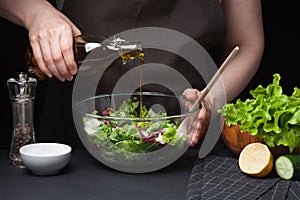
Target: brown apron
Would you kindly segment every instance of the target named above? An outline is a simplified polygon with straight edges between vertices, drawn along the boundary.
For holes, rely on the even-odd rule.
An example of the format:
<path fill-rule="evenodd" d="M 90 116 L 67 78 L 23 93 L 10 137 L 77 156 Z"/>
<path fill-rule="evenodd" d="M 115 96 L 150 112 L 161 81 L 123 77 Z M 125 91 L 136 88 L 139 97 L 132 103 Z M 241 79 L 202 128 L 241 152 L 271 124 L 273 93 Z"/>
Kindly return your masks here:
<path fill-rule="evenodd" d="M 168 0 L 164 1 L 152 0 L 128 0 L 125 2 L 121 0 L 106 1 L 102 0 L 89 0 L 85 1 L 77 0 L 66 0 L 62 11 L 79 27 L 83 34 L 105 35 L 109 37 L 129 29 L 141 27 L 159 27 L 171 29 L 185 34 L 193 38 L 200 44 L 213 56 L 220 44 L 225 33 L 225 27 L 224 18 L 221 6 L 218 0 L 191 0 L 187 1 L 181 0 Z M 203 82 L 201 77 L 193 67 L 188 65 L 184 60 L 164 52 L 159 51 L 145 50 L 145 63 L 159 63 L 174 67 L 189 80 L 192 86 L 199 89 L 203 88 Z M 112 67 L 111 70 L 107 70 L 102 79 L 100 91 L 99 93 L 107 93 L 112 91 L 115 82 L 128 70 L 132 68 L 130 64 L 125 67 Z"/>
<path fill-rule="evenodd" d="M 149 0 L 84 0 L 65 0 L 64 6 L 62 11 L 84 34 L 105 35 L 109 37 L 120 32 L 139 27 L 161 27 L 175 30 L 185 34 L 191 37 L 204 47 L 215 61 L 218 62 L 220 45 L 225 34 L 225 23 L 222 9 L 219 0 Z M 56 80 L 50 80 L 47 95 L 44 102 L 45 106 L 39 127 L 40 140 L 55 140 L 77 146 L 81 144 L 74 128 L 72 112 L 72 83 L 61 83 Z M 145 54 L 145 63 L 150 62 L 163 63 L 167 65 L 174 63 L 179 66 L 178 71 L 186 76 L 190 81 L 192 86 L 199 89 L 203 86 L 203 82 L 201 78 L 194 69 L 186 67 L 186 62 L 165 52 L 148 50 Z M 112 90 L 115 81 L 131 68 L 129 64 L 128 66 L 114 70 L 112 66 L 106 73 L 101 80 L 104 84 L 101 84 L 100 92 L 106 93 Z"/>
<path fill-rule="evenodd" d="M 172 29 L 188 35 L 193 38 L 205 47 L 209 49 L 220 43 L 225 33 L 225 26 L 223 12 L 219 0 L 191 0 L 187 1 L 181 0 L 166 0 L 162 1 L 154 0 L 127 0 L 125 3 L 124 0 L 114 0 L 110 1 L 100 0 L 88 0 L 84 1 L 80 0 L 66 0 L 62 11 L 75 23 L 83 33 L 98 34 L 103 34 L 107 36 L 110 36 L 126 30 L 141 27 L 160 27 Z"/>

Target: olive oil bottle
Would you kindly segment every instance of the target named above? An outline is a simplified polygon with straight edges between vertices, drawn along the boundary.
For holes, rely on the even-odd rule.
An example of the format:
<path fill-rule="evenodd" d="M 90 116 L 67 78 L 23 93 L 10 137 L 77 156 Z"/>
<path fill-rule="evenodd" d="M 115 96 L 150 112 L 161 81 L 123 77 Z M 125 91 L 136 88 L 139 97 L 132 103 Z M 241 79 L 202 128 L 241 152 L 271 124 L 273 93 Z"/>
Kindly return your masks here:
<path fill-rule="evenodd" d="M 143 68 L 145 57 L 144 52 L 142 46 L 140 42 L 130 42 L 123 39 L 117 38 L 115 37 L 107 43 L 101 43 L 104 38 L 102 36 L 101 39 L 94 37 L 91 41 L 87 41 L 84 36 L 79 36 L 74 39 L 74 56 L 78 66 L 80 66 L 90 51 L 97 47 L 101 46 L 103 51 L 110 50 L 117 51 L 121 60 L 122 65 L 125 65 L 132 60 L 139 59 L 140 69 L 139 79 L 140 105 L 140 114 L 141 116 L 143 103 L 142 102 L 142 97 L 143 89 L 142 91 L 143 75 Z M 40 81 L 49 79 L 40 69 L 34 57 L 33 52 L 30 45 L 26 50 L 26 66 L 29 74 L 34 77 Z"/>

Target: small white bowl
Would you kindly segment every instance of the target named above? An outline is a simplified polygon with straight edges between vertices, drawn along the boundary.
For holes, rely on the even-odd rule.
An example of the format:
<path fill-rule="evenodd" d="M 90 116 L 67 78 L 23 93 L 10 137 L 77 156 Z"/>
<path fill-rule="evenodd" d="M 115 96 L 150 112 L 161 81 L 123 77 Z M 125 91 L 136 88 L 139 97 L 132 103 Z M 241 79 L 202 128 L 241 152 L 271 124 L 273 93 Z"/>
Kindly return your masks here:
<path fill-rule="evenodd" d="M 58 143 L 36 143 L 34 144 L 29 144 L 24 146 L 20 148 L 20 154 L 22 161 L 26 168 L 28 168 L 33 174 L 40 175 L 51 175 L 59 173 L 60 170 L 67 165 L 70 159 L 71 155 L 71 147 L 67 145 Z"/>

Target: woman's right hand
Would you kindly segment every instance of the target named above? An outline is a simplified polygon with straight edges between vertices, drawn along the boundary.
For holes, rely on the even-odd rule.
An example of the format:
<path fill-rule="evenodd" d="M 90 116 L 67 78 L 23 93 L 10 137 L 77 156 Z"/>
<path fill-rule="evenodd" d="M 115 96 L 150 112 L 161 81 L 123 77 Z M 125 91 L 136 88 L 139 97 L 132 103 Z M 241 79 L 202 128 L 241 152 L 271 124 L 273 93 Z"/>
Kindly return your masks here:
<path fill-rule="evenodd" d="M 210 95 L 207 95 L 203 100 L 201 103 L 201 108 L 198 114 L 199 115 L 194 116 L 191 118 L 191 122 L 188 126 L 188 136 L 189 134 L 188 140 L 190 144 L 191 147 L 195 147 L 199 141 L 200 140 L 205 137 L 211 121 L 212 111 L 212 103 Z M 196 89 L 188 88 L 183 92 L 183 93 L 181 97 L 182 102 L 185 107 L 189 110 L 190 110 L 195 101 L 199 98 L 201 92 Z"/>
<path fill-rule="evenodd" d="M 74 56 L 73 49 L 73 36 L 80 35 L 81 33 L 79 29 L 64 15 L 53 7 L 48 3 L 45 5 L 40 5 L 40 9 L 35 9 L 34 13 L 31 18 L 26 25 L 29 32 L 29 38 L 35 59 L 41 71 L 49 77 L 55 76 L 61 81 L 69 80 L 70 82 L 73 78 L 73 74 L 74 76 L 77 72 L 77 67 Z"/>

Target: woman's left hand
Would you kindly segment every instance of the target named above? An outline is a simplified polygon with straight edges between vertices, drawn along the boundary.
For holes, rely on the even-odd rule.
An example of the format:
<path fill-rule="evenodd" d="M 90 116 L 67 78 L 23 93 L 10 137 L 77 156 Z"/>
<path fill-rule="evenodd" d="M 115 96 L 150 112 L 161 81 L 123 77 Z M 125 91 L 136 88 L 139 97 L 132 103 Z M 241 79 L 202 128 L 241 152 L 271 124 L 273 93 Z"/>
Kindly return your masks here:
<path fill-rule="evenodd" d="M 189 137 L 190 147 L 195 147 L 199 141 L 201 139 L 204 137 L 208 129 L 211 120 L 212 106 L 211 102 L 210 97 L 208 94 L 201 103 L 201 108 L 199 112 L 197 112 L 197 115 L 192 118 L 191 121 L 192 123 L 188 126 L 189 134 L 188 132 Z M 189 88 L 184 91 L 182 95 L 182 99 L 184 106 L 188 109 L 190 109 L 193 104 L 197 99 L 200 96 L 201 92 L 196 89 L 191 89 Z"/>

